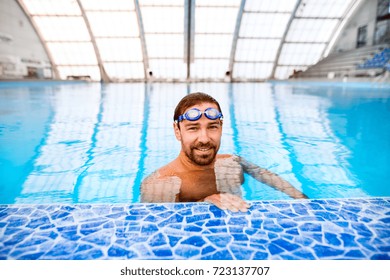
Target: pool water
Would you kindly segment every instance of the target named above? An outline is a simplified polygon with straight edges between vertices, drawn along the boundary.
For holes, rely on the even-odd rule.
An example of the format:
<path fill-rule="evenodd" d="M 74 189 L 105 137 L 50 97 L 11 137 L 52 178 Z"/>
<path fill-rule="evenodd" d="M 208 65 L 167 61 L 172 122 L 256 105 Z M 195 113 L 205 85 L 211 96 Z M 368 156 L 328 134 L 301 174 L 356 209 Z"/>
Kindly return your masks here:
<path fill-rule="evenodd" d="M 283 82 L 226 84 L 222 83 L 164 84 L 114 84 L 104 85 L 96 83 L 4 83 L 0 85 L 0 204 L 83 203 L 134 203 L 140 200 L 139 186 L 142 180 L 153 171 L 174 159 L 180 150 L 180 144 L 174 137 L 172 126 L 173 111 L 179 100 L 189 92 L 201 91 L 211 94 L 220 102 L 224 116 L 224 126 L 220 153 L 235 153 L 280 175 L 311 198 L 346 198 L 390 196 L 390 89 L 390 85 L 379 85 L 363 83 L 289 83 Z M 281 200 L 290 198 L 246 175 L 242 191 L 246 200 Z"/>

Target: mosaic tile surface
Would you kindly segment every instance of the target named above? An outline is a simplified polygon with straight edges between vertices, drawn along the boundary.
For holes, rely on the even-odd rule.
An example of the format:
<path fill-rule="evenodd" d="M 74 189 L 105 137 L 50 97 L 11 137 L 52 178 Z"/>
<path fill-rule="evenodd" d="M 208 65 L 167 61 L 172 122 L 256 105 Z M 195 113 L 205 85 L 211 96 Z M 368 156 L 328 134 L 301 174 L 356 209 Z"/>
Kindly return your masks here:
<path fill-rule="evenodd" d="M 370 199 L 347 199 L 271 201 L 252 202 L 250 211 L 246 213 L 235 213 L 220 210 L 214 206 L 204 203 L 108 205 L 0 205 L 0 259 L 200 259 L 238 259 L 242 260 L 259 259 L 390 259 L 390 198 L 372 198 Z"/>

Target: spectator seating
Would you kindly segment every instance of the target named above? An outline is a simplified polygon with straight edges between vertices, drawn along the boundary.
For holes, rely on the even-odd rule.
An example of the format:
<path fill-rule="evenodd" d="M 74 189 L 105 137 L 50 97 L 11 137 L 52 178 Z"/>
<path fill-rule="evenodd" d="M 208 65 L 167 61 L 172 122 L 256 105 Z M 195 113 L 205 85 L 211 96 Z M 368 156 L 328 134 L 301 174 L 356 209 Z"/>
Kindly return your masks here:
<path fill-rule="evenodd" d="M 389 69 L 390 46 L 387 44 L 383 45 L 380 45 L 364 47 L 352 50 L 332 53 L 318 62 L 318 63 L 308 68 L 308 69 L 293 76 L 295 78 L 333 78 L 356 77 L 374 77 L 384 72 L 384 69 Z M 379 67 L 375 66 L 382 65 Z"/>

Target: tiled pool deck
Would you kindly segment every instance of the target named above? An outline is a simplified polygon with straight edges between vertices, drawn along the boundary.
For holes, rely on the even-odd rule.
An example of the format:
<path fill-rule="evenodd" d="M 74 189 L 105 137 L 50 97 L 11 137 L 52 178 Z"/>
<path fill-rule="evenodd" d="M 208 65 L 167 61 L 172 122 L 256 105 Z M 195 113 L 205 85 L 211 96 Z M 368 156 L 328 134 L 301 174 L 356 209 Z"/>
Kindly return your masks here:
<path fill-rule="evenodd" d="M 390 259 L 390 198 L 386 198 L 267 201 L 252 202 L 250 211 L 246 213 L 235 213 L 220 210 L 214 206 L 204 203 L 151 204 L 75 205 L 0 205 L 0 259 L 157 259 L 211 259 L 226 260 L 235 259 L 242 260 L 265 259 Z"/>

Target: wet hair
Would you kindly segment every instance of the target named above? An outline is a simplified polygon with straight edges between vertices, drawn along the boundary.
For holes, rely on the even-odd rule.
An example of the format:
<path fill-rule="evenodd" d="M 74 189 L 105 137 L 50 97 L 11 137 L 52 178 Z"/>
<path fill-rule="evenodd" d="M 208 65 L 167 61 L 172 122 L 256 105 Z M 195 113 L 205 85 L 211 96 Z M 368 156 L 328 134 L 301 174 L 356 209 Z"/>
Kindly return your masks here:
<path fill-rule="evenodd" d="M 212 103 L 216 105 L 217 105 L 219 111 L 222 113 L 220 106 L 217 100 L 211 96 L 205 93 L 199 92 L 195 92 L 197 93 L 191 93 L 182 98 L 175 108 L 173 119 L 174 121 L 178 119 L 180 115 L 184 114 L 187 109 L 197 104 L 204 103 Z"/>

